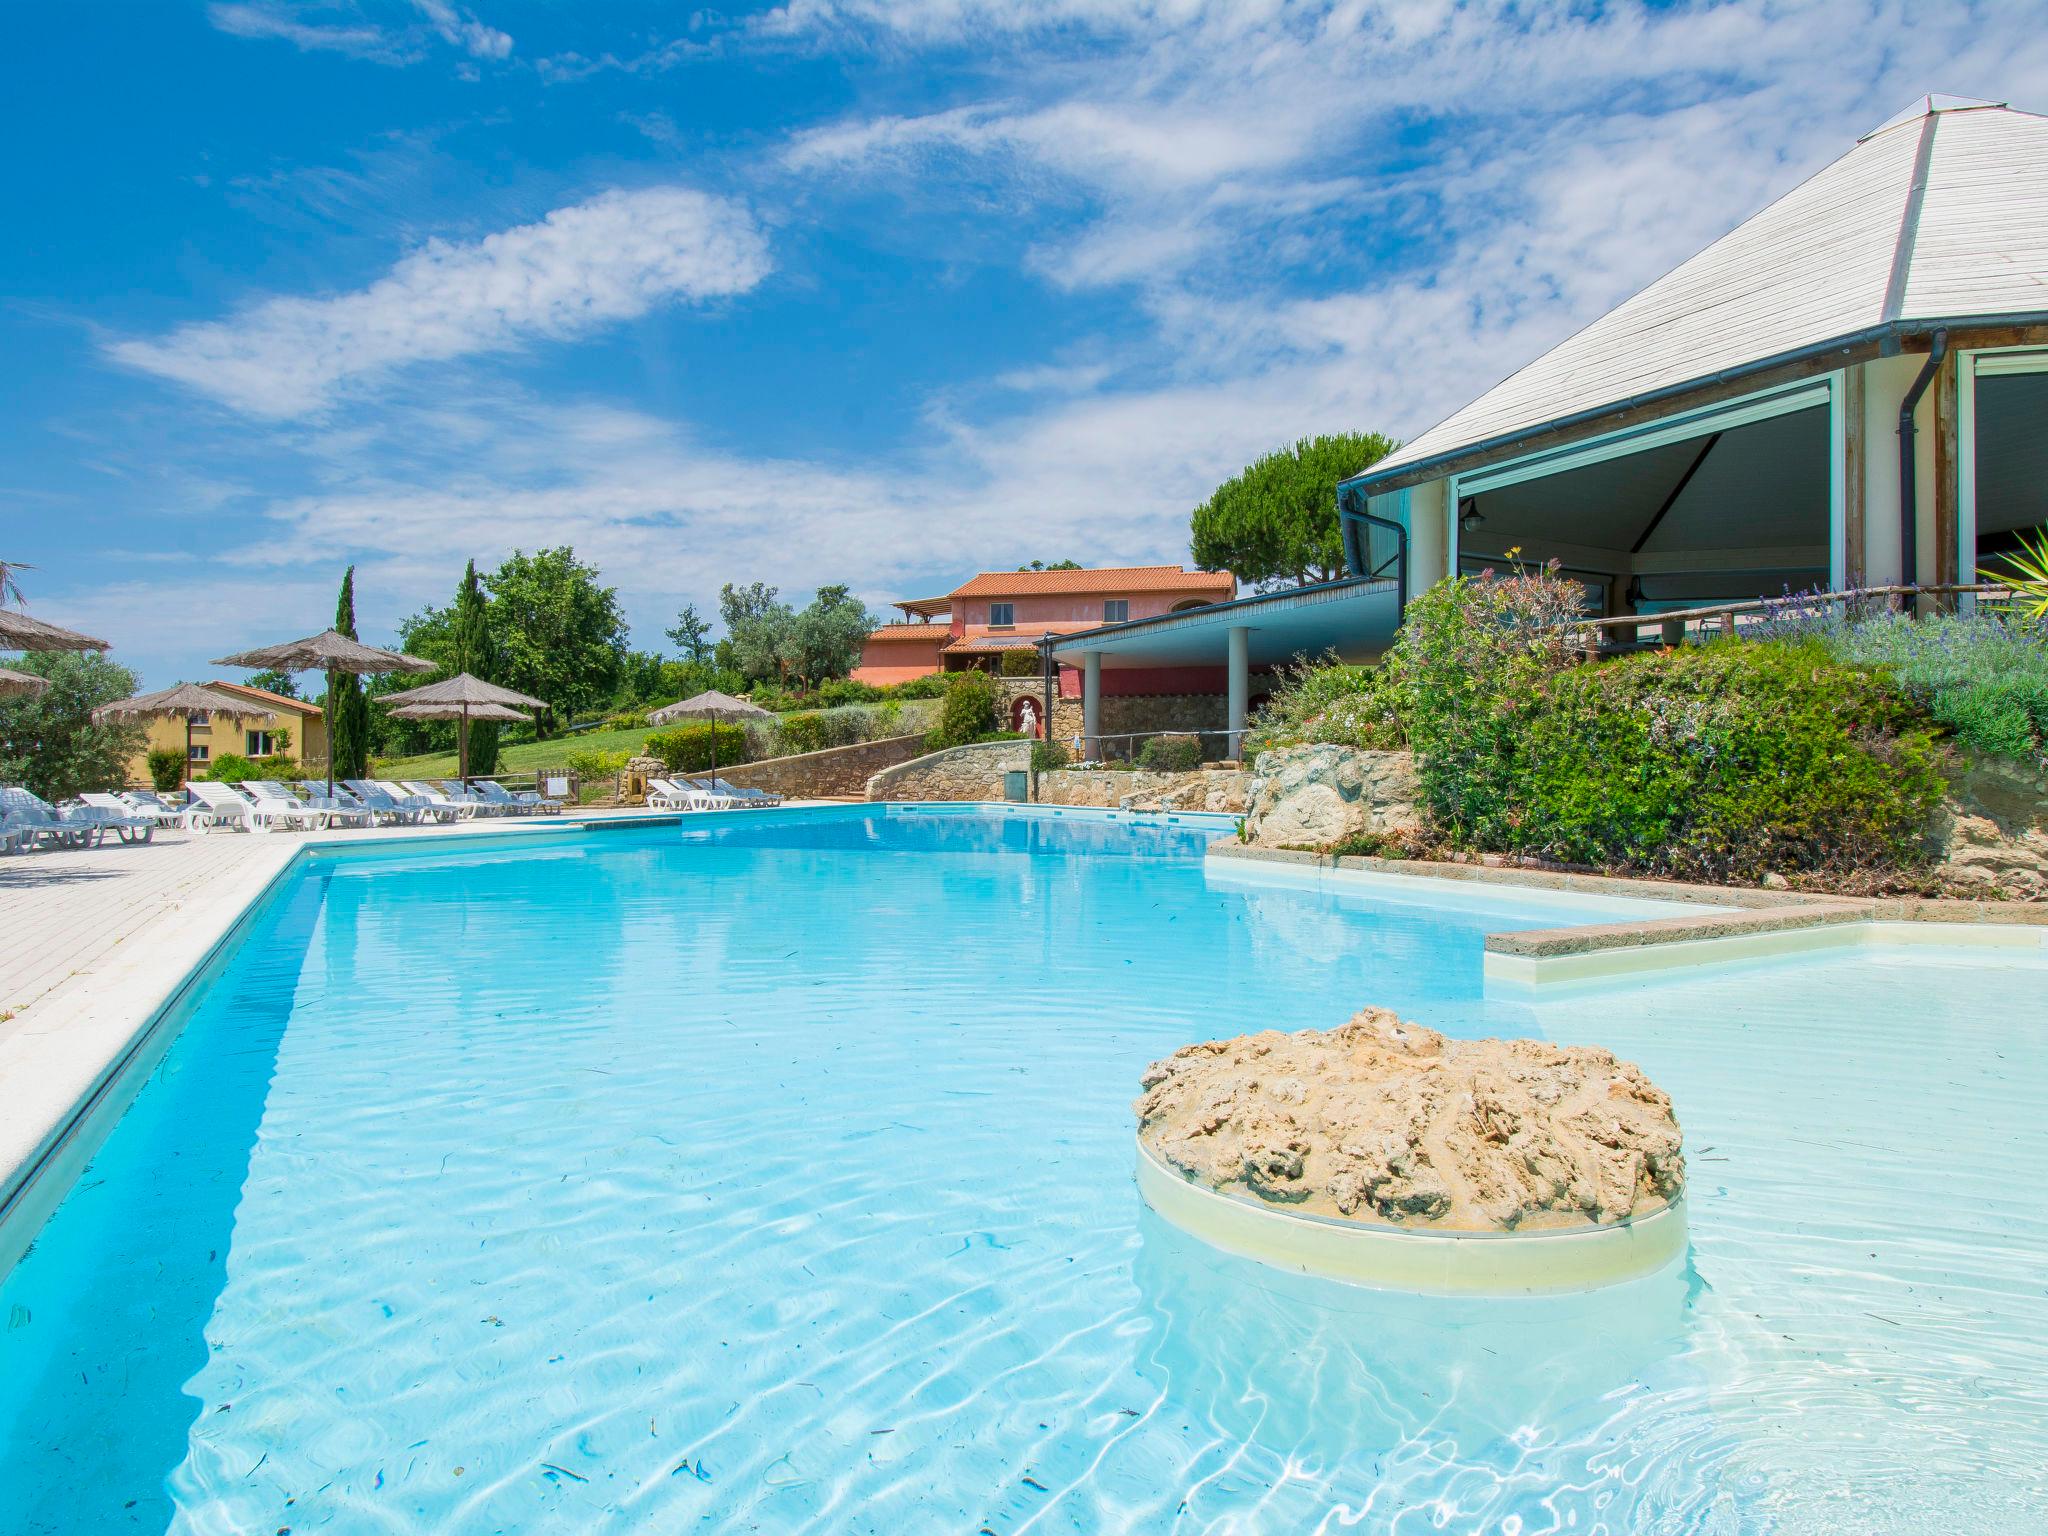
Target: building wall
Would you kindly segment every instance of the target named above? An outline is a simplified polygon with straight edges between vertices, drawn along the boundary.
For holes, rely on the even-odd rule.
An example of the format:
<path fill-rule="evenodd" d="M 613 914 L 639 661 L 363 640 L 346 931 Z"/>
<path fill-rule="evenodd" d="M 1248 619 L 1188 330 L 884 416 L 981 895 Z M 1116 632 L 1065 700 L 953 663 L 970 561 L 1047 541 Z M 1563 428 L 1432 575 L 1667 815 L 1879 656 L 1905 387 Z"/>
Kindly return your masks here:
<path fill-rule="evenodd" d="M 191 739 L 195 753 L 205 750 L 206 761 L 193 761 L 193 773 L 204 775 L 207 761 L 233 753 L 247 755 L 248 731 L 290 732 L 290 755 L 303 763 L 326 764 L 325 719 L 320 713 L 306 716 L 282 712 L 230 719 L 219 716 L 205 726 L 194 725 Z M 185 720 L 172 716 L 155 716 L 145 723 L 144 744 L 128 765 L 128 781 L 139 786 L 148 785 L 147 753 L 154 749 L 185 750 Z"/>
<path fill-rule="evenodd" d="M 1104 623 L 1104 601 L 1121 598 L 1129 603 L 1128 619 L 1134 620 L 1166 614 L 1183 602 L 1206 603 L 1217 599 L 1208 595 L 1187 592 L 1131 593 L 1111 588 L 1092 593 L 1020 594 L 1009 598 L 994 596 L 958 600 L 954 612 L 954 629 L 959 633 L 975 635 L 987 632 L 990 623 L 989 614 L 991 602 L 1011 601 L 1015 611 L 1015 628 L 1022 629 L 1044 624 L 1090 628 Z"/>
<path fill-rule="evenodd" d="M 934 674 L 941 670 L 940 649 L 945 642 L 936 639 L 898 640 L 871 638 L 864 644 L 860 662 L 850 675 L 855 680 L 877 686 L 884 686 Z"/>

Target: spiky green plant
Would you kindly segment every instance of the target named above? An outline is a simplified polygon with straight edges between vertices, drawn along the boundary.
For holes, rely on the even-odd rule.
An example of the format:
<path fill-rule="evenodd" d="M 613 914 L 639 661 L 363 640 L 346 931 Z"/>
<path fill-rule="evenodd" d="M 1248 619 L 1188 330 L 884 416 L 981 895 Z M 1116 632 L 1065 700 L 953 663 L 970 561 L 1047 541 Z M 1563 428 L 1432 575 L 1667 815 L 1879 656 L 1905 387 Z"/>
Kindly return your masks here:
<path fill-rule="evenodd" d="M 1986 580 L 2008 585 L 2013 591 L 2008 606 L 2029 620 L 2038 621 L 2048 617 L 2048 529 L 2038 529 L 2018 535 L 2019 550 L 1993 557 L 2007 568 L 2002 571 L 1995 566 L 1980 567 L 1979 575 Z"/>

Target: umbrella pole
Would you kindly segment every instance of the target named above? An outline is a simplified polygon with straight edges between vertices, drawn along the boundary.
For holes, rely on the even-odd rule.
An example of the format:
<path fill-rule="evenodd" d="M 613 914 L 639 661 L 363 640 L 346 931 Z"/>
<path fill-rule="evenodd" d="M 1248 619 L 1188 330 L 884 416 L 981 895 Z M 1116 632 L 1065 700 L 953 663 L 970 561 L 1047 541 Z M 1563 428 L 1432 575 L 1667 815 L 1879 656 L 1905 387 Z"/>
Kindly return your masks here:
<path fill-rule="evenodd" d="M 458 728 L 458 742 L 459 774 L 465 790 L 469 787 L 469 723 L 468 707 L 465 702 L 460 713 Z"/>
<path fill-rule="evenodd" d="M 334 771 L 335 767 L 334 700 L 337 674 L 330 671 L 327 675 L 327 684 L 323 708 L 327 752 L 327 796 L 332 801 L 335 781 Z"/>
<path fill-rule="evenodd" d="M 716 733 L 719 722 L 719 717 L 715 711 L 712 716 L 712 734 L 710 742 L 711 783 L 709 787 L 716 794 L 716 787 L 718 763 L 717 756 L 717 738 Z"/>

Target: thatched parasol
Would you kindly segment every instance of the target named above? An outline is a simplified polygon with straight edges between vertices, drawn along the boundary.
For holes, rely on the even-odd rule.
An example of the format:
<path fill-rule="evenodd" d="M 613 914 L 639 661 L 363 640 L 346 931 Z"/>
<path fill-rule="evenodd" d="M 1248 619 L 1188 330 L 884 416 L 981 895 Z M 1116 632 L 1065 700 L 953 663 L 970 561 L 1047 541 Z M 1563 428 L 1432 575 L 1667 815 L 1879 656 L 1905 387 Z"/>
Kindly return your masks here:
<path fill-rule="evenodd" d="M 0 667 L 0 698 L 22 697 L 41 693 L 50 686 L 49 680 L 37 675 Z"/>
<path fill-rule="evenodd" d="M 171 688 L 136 696 L 97 707 L 92 712 L 94 720 L 141 718 L 160 715 L 181 716 L 185 720 L 186 772 L 190 772 L 193 717 L 198 714 L 219 715 L 230 718 L 258 718 L 270 712 L 244 699 L 201 684 L 182 683 Z"/>
<path fill-rule="evenodd" d="M 737 715 L 743 718 L 773 718 L 772 712 L 752 703 L 717 690 L 708 690 L 695 696 L 664 707 L 649 714 L 649 723 L 658 725 L 689 718 L 711 718 L 714 726 L 711 736 L 711 774 L 715 781 L 717 772 L 717 748 L 716 725 L 726 715 Z"/>
<path fill-rule="evenodd" d="M 408 719 L 457 719 L 459 772 L 465 786 L 469 780 L 469 724 L 474 719 L 529 722 L 533 717 L 509 706 L 523 704 L 536 708 L 546 708 L 546 702 L 517 691 L 485 682 L 465 672 L 443 681 L 383 697 L 393 717 Z"/>
<path fill-rule="evenodd" d="M 105 651 L 111 648 L 108 642 L 54 625 L 19 612 L 0 608 L 0 649 L 31 651 L 95 650 Z"/>
<path fill-rule="evenodd" d="M 338 675 L 374 675 L 393 672 L 431 672 L 438 664 L 413 656 L 369 646 L 331 629 L 313 636 L 217 659 L 215 665 L 288 672 L 321 671 L 327 673 L 328 685 L 323 711 L 327 738 L 328 790 L 331 797 L 334 780 L 333 702 Z"/>

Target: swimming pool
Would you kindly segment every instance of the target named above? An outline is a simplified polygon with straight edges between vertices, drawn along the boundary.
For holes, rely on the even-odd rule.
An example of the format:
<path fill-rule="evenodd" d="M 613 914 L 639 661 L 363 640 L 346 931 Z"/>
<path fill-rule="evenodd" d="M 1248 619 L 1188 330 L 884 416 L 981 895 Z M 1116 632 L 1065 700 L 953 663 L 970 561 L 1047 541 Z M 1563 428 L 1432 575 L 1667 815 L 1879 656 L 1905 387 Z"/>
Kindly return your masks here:
<path fill-rule="evenodd" d="M 2039 968 L 2002 954 L 1849 953 L 1531 999 L 1484 993 L 1478 960 L 1485 931 L 1611 917 L 1611 906 L 1450 895 L 1443 904 L 1203 870 L 1208 825 L 860 809 L 344 852 L 305 859 L 275 892 L 131 1108 L 0 1295 L 0 1529 L 36 1531 L 960 1531 L 2009 1532 L 2038 1528 L 2048 1491 L 2048 1217 L 2026 1175 L 2048 1164 L 2048 1012 Z M 1689 1137 L 1693 1251 L 1687 1268 L 1583 1299 L 1428 1301 L 1291 1278 L 1208 1251 L 1149 1217 L 1133 1190 L 1130 1104 L 1142 1066 L 1192 1037 L 1333 1023 L 1369 1002 L 1457 1033 L 1528 1032 L 1613 1045 L 1672 1091 Z"/>

